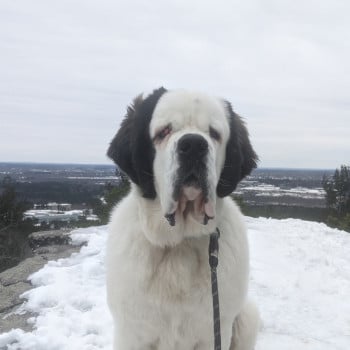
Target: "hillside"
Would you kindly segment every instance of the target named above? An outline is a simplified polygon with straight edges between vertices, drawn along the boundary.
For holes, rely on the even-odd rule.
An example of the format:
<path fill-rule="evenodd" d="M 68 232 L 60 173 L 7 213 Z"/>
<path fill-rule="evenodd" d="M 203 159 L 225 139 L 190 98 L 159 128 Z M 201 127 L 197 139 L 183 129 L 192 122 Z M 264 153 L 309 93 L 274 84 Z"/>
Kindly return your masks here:
<path fill-rule="evenodd" d="M 348 350 L 350 342 L 350 234 L 332 229 L 322 224 L 291 219 L 277 220 L 260 218 L 256 219 L 247 217 L 251 250 L 251 262 L 252 268 L 250 293 L 259 305 L 264 323 L 259 338 L 256 350 Z M 51 262 L 30 277 L 35 288 L 22 294 L 28 300 L 21 307 L 20 312 L 30 311 L 39 314 L 29 320 L 35 328 L 31 333 L 16 329 L 0 335 L 0 349 L 72 350 L 77 349 L 111 349 L 112 335 L 112 322 L 105 302 L 104 267 L 104 259 L 106 236 L 106 226 L 75 230 L 71 236 L 76 243 L 85 241 L 89 243 L 69 258 Z"/>

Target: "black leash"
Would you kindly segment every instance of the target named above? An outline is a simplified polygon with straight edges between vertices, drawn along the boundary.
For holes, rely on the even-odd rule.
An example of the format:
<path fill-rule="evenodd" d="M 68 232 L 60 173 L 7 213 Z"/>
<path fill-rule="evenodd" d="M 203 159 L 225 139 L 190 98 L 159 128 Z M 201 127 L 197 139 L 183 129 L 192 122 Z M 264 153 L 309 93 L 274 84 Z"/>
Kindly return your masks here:
<path fill-rule="evenodd" d="M 212 297 L 213 303 L 213 308 L 214 330 L 214 350 L 221 350 L 221 340 L 220 321 L 219 298 L 218 291 L 217 274 L 218 258 L 219 248 L 219 244 L 218 240 L 220 236 L 220 232 L 218 228 L 215 229 L 217 230 L 210 235 L 209 250 L 209 263 L 211 270 Z"/>

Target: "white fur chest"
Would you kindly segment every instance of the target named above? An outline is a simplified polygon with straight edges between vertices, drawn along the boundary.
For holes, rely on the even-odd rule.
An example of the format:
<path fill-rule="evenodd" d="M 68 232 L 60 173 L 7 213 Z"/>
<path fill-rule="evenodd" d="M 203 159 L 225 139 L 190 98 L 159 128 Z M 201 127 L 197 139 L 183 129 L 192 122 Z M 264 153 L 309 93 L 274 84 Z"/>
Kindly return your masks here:
<path fill-rule="evenodd" d="M 133 268 L 134 272 L 133 279 L 124 292 L 124 306 L 128 305 L 127 309 L 131 308 L 134 315 L 134 329 L 147 329 L 147 338 L 152 337 L 143 341 L 147 342 L 158 338 L 160 349 L 192 349 L 205 334 L 210 330 L 211 312 L 210 275 L 206 259 L 207 257 L 200 248 L 206 251 L 206 242 L 197 242 L 204 246 L 193 249 L 189 243 L 172 248 L 150 248 L 149 255 L 145 254 Z M 134 297 L 132 299 L 128 298 L 132 293 Z"/>
<path fill-rule="evenodd" d="M 145 349 L 151 349 L 147 344 L 157 349 L 210 349 L 213 339 L 211 286 L 208 253 L 209 237 L 188 238 L 173 247 L 164 248 L 152 245 L 141 231 L 136 216 L 129 219 L 129 225 L 125 228 L 121 216 L 134 212 L 126 200 L 119 208 L 112 222 L 117 223 L 110 227 L 110 235 L 107 254 L 108 264 L 107 277 L 109 302 L 113 309 L 119 334 L 132 331 L 133 335 L 122 337 L 129 340 L 137 338 L 137 344 L 146 344 Z M 234 239 L 240 239 L 231 232 L 227 233 L 227 227 L 223 224 L 220 242 L 219 267 L 218 274 L 223 338 L 225 343 L 225 333 L 230 334 L 233 321 L 245 294 L 248 276 L 245 258 L 246 254 L 245 241 L 239 243 L 240 251 L 235 251 Z M 119 348 L 125 350 L 133 347 L 123 343 Z"/>

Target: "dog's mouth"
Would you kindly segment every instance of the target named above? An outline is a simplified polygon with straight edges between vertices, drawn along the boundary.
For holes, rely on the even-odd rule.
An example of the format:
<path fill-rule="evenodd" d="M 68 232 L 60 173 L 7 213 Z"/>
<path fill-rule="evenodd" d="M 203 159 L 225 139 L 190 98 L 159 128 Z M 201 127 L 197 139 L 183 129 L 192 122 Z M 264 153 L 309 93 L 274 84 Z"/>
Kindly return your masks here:
<path fill-rule="evenodd" d="M 181 182 L 181 183 L 174 192 L 175 201 L 172 210 L 168 213 L 165 216 L 171 226 L 175 226 L 176 222 L 181 219 L 185 220 L 190 217 L 206 226 L 208 221 L 215 217 L 215 208 L 213 203 L 208 199 L 206 187 L 200 185 L 200 181 L 193 175 L 191 175 Z"/>

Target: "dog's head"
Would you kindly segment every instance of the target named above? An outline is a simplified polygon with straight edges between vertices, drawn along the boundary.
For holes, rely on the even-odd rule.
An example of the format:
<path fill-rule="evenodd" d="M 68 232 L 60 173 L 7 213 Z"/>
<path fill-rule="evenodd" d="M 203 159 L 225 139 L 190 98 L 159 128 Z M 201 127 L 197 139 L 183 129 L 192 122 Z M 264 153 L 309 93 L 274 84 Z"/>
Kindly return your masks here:
<path fill-rule="evenodd" d="M 170 91 L 160 88 L 147 97 L 138 96 L 129 108 L 119 131 L 112 141 L 107 154 L 130 178 L 138 186 L 142 196 L 150 200 L 159 197 L 163 214 L 172 226 L 182 220 L 193 219 L 205 224 L 215 216 L 216 198 L 230 195 L 241 179 L 247 175 L 256 167 L 257 157 L 250 143 L 247 130 L 242 120 L 233 110 L 229 102 L 202 94 L 182 90 Z"/>

